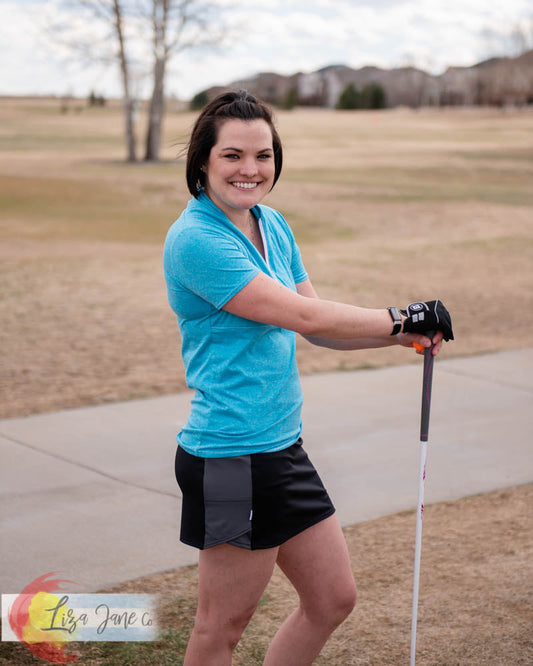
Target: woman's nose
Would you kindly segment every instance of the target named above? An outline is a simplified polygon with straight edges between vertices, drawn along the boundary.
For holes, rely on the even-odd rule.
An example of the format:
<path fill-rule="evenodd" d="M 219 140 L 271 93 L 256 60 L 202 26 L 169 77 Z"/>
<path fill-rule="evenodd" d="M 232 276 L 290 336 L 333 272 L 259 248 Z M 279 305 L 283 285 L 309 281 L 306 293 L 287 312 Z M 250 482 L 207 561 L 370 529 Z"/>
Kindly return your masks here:
<path fill-rule="evenodd" d="M 251 158 L 241 159 L 240 169 L 241 173 L 249 177 L 255 175 L 257 172 L 257 165 L 255 159 Z"/>

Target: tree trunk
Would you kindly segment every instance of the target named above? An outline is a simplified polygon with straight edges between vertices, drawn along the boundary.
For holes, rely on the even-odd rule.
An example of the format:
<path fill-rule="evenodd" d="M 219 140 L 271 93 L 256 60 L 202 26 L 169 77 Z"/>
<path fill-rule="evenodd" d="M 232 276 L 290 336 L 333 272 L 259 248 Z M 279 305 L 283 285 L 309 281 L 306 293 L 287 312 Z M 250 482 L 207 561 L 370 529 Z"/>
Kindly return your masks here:
<path fill-rule="evenodd" d="M 137 161 L 136 152 L 135 121 L 135 100 L 131 98 L 129 85 L 130 81 L 128 63 L 126 56 L 122 24 L 122 12 L 120 0 L 114 0 L 113 3 L 115 22 L 115 28 L 119 45 L 119 56 L 123 88 L 123 107 L 125 119 L 125 127 L 127 154 L 127 162 L 133 162 Z"/>
<path fill-rule="evenodd" d="M 164 85 L 166 64 L 167 58 L 164 56 L 156 59 L 154 66 L 154 83 L 153 90 L 149 106 L 149 113 L 146 140 L 146 144 L 145 161 L 158 161 L 159 157 L 164 109 Z"/>
<path fill-rule="evenodd" d="M 137 161 L 136 150 L 135 121 L 135 100 L 128 97 L 124 99 L 125 129 L 126 136 L 127 158 L 128 163 Z"/>

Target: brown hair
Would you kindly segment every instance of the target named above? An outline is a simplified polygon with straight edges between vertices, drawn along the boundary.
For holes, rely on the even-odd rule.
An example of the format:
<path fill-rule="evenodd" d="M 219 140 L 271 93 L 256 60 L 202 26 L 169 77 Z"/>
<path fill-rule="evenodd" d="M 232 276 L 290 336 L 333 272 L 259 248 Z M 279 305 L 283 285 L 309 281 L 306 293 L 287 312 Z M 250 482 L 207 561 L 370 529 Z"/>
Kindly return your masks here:
<path fill-rule="evenodd" d="M 272 134 L 275 170 L 273 186 L 278 179 L 282 168 L 282 147 L 280 138 L 274 126 L 272 111 L 267 105 L 246 91 L 242 90 L 238 92 L 226 92 L 216 97 L 204 107 L 194 125 L 188 146 L 186 168 L 186 178 L 189 191 L 194 197 L 198 197 L 200 190 L 206 185 L 206 176 L 202 168 L 207 162 L 212 148 L 217 140 L 218 129 L 224 120 L 233 119 L 239 119 L 245 121 L 260 119 L 266 121 L 270 128 Z"/>

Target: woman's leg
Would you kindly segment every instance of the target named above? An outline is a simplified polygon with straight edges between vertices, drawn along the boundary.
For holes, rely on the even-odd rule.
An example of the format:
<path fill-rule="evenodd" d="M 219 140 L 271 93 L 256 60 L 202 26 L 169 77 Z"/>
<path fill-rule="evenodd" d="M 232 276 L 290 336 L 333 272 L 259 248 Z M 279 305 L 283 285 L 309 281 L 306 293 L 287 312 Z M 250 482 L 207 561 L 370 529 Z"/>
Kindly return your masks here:
<path fill-rule="evenodd" d="M 283 623 L 270 645 L 264 661 L 264 666 L 310 666 L 332 632 L 352 612 L 356 599 L 356 590 L 345 540 L 337 518 L 334 514 L 284 543 L 279 549 L 277 562 L 294 586 L 300 596 L 300 606 Z"/>
<path fill-rule="evenodd" d="M 199 589 L 198 606 L 194 628 L 190 638 L 185 657 L 184 666 L 230 666 L 234 648 L 255 610 L 263 592 L 272 575 L 278 552 L 277 548 L 252 551 L 226 544 L 222 544 L 199 552 Z"/>

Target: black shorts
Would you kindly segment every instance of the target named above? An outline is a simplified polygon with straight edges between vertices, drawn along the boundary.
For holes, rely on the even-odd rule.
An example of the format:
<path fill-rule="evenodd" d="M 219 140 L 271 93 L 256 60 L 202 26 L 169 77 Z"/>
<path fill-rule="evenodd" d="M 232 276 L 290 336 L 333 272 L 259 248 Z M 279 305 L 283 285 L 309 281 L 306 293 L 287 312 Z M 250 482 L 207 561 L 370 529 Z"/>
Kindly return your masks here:
<path fill-rule="evenodd" d="M 176 477 L 183 496 L 180 540 L 201 550 L 223 543 L 227 543 L 253 550 L 274 547 L 333 514 L 335 509 L 315 469 L 304 450 L 300 438 L 295 444 L 281 451 L 222 458 L 203 458 L 191 455 L 178 446 L 175 463 Z"/>

